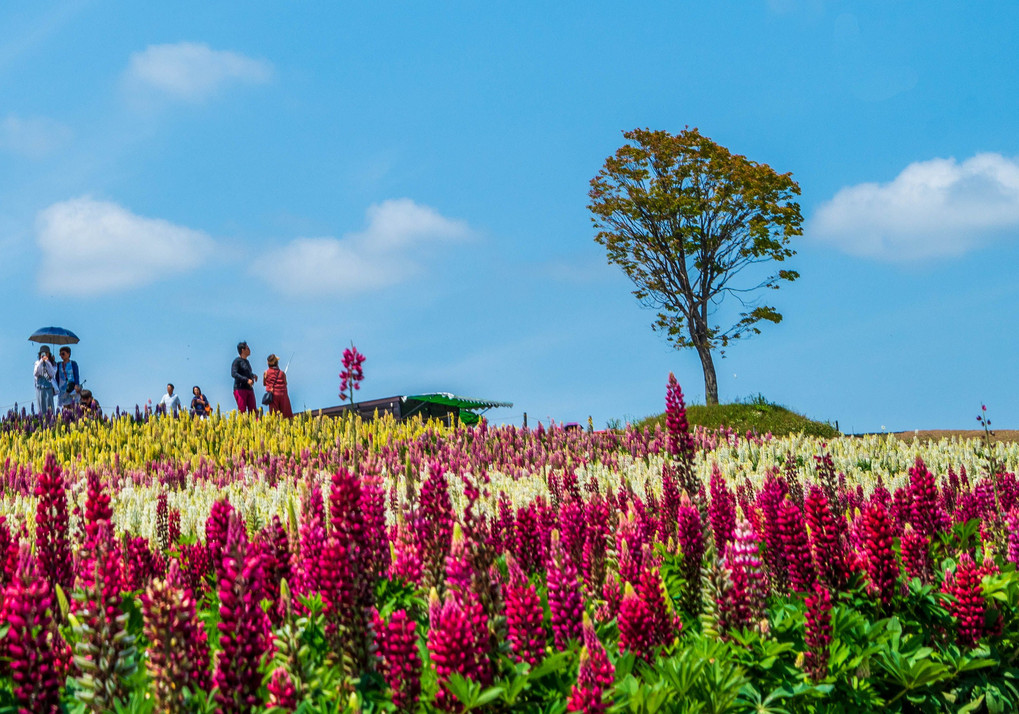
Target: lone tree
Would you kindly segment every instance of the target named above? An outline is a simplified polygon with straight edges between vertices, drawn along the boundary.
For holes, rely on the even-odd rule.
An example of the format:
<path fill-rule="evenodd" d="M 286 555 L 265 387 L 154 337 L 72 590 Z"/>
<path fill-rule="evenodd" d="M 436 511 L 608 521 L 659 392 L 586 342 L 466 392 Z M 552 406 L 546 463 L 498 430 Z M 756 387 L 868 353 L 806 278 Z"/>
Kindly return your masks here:
<path fill-rule="evenodd" d="M 712 351 L 736 339 L 760 333 L 760 321 L 780 322 L 782 317 L 773 306 L 762 305 L 751 294 L 764 289 L 778 289 L 782 280 L 791 281 L 800 276 L 794 270 L 746 269 L 772 261 L 781 262 L 795 254 L 788 246 L 791 237 L 802 234 L 800 207 L 793 199 L 801 190 L 789 173 L 779 174 L 766 164 L 759 164 L 733 153 L 693 129 L 674 134 L 640 128 L 623 134 L 628 142 L 609 158 L 591 184 L 589 207 L 597 233 L 595 240 L 606 247 L 609 262 L 619 265 L 635 284 L 634 295 L 646 306 L 659 311 L 653 329 L 664 332 L 677 349 L 692 347 L 698 351 L 704 375 L 706 404 L 718 404 L 718 390 Z M 744 309 L 728 328 L 716 324 L 716 310 L 728 294 L 734 297 Z"/>

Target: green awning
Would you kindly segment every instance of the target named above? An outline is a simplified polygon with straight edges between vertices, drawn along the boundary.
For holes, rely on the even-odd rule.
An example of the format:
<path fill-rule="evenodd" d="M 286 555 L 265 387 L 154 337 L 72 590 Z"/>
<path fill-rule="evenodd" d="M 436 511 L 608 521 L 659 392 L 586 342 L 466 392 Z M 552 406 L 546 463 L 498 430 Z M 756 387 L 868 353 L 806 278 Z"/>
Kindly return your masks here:
<path fill-rule="evenodd" d="M 404 398 L 409 399 L 455 407 L 468 410 L 487 409 L 498 407 L 512 407 L 513 403 L 490 400 L 476 399 L 459 396 L 448 393 L 431 393 L 433 394 L 412 395 Z"/>

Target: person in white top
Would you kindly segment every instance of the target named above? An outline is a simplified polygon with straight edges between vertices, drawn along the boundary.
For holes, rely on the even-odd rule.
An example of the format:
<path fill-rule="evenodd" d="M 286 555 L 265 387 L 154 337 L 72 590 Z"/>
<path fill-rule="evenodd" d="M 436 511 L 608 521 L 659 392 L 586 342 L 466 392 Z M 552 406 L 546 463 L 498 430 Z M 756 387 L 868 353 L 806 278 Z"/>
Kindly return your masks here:
<path fill-rule="evenodd" d="M 49 347 L 43 345 L 40 349 L 34 368 L 34 376 L 36 391 L 36 402 L 39 414 L 54 411 L 54 397 L 55 389 L 54 382 L 57 370 Z"/>
<path fill-rule="evenodd" d="M 162 408 L 161 410 L 167 414 L 171 414 L 176 417 L 182 409 L 182 404 L 179 396 L 175 394 L 175 388 L 172 383 L 167 385 L 167 392 L 162 398 L 157 406 Z"/>

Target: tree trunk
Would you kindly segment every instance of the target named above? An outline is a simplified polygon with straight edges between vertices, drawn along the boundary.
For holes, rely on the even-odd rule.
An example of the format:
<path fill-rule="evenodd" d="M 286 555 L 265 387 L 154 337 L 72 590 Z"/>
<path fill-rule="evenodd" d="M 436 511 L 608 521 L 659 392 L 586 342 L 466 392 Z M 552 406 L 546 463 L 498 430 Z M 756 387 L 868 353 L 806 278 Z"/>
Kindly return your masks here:
<path fill-rule="evenodd" d="M 698 353 L 701 360 L 705 386 L 705 402 L 707 406 L 718 405 L 718 391 L 715 368 L 714 366 L 710 346 L 697 346 Z"/>

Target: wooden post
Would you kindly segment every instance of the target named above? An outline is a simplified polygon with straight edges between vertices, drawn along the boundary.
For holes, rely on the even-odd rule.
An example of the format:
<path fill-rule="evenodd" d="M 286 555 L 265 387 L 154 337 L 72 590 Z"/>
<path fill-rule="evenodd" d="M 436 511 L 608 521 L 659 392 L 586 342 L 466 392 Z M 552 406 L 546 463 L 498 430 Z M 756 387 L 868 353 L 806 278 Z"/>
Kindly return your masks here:
<path fill-rule="evenodd" d="M 526 429 L 528 425 L 527 414 L 525 411 L 523 414 L 523 428 Z"/>

